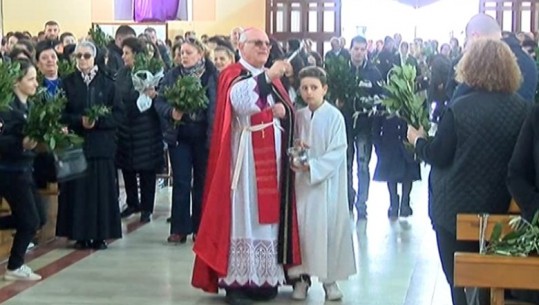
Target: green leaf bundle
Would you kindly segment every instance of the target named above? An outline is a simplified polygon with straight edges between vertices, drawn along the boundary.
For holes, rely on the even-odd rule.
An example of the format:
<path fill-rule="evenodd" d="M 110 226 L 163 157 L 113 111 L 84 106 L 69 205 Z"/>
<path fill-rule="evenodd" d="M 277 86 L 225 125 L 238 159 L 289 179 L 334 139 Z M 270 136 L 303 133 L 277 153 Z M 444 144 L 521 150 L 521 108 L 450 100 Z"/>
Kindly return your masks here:
<path fill-rule="evenodd" d="M 502 237 L 502 233 L 503 223 L 497 223 L 493 229 L 487 249 L 487 254 L 494 254 L 508 256 L 527 256 L 531 254 L 539 254 L 539 211 L 535 213 L 532 222 L 527 221 L 520 216 L 512 218 L 509 222 L 510 227 L 514 230 Z"/>
<path fill-rule="evenodd" d="M 170 105 L 174 108 L 184 113 L 193 113 L 207 108 L 209 102 L 207 97 L 205 88 L 202 85 L 198 77 L 191 76 L 184 76 L 177 79 L 177 81 L 171 86 L 165 89 L 164 96 Z"/>
<path fill-rule="evenodd" d="M 108 115 L 111 113 L 111 108 L 104 105 L 92 105 L 86 112 L 86 116 L 87 116 L 89 121 L 92 122 L 96 122 L 98 119 Z"/>
<path fill-rule="evenodd" d="M 67 103 L 67 99 L 63 92 L 59 91 L 54 95 L 50 95 L 46 90 L 42 89 L 30 100 L 30 105 L 27 123 L 24 128 L 23 133 L 27 136 L 46 146 L 49 151 L 58 151 L 75 146 L 80 146 L 83 142 L 82 138 L 72 133 L 65 133 L 65 127 L 60 123 L 62 114 Z"/>
<path fill-rule="evenodd" d="M 336 57 L 334 58 L 329 58 L 325 64 L 325 69 L 327 73 L 328 83 L 328 99 L 334 103 L 338 100 L 342 103 L 354 102 L 358 98 L 362 96 L 362 90 L 359 85 L 360 81 L 358 77 L 354 76 L 351 72 L 349 61 L 342 57 Z"/>
<path fill-rule="evenodd" d="M 154 75 L 162 71 L 164 66 L 161 60 L 158 59 L 153 57 L 148 57 L 148 55 L 141 53 L 140 53 L 135 56 L 135 63 L 133 69 L 133 73 L 136 73 L 140 71 L 148 71 Z"/>
<path fill-rule="evenodd" d="M 101 47 L 106 47 L 113 39 L 114 38 L 104 32 L 99 25 L 95 25 L 95 26 L 91 28 L 88 32 L 88 34 L 91 38 L 91 39 L 98 48 Z"/>
<path fill-rule="evenodd" d="M 18 78 L 21 76 L 20 64 L 16 62 L 2 62 L 0 65 L 0 111 L 5 111 L 9 109 L 10 105 L 14 98 L 13 87 Z"/>
<path fill-rule="evenodd" d="M 58 76 L 63 78 L 72 73 L 76 71 L 76 65 L 74 61 L 67 60 L 63 59 L 58 61 Z"/>
<path fill-rule="evenodd" d="M 391 115 L 395 115 L 403 119 L 410 125 L 417 129 L 423 127 L 426 132 L 430 129 L 430 125 L 428 109 L 425 105 L 425 97 L 415 91 L 416 85 L 416 68 L 410 65 L 405 65 L 401 67 L 397 66 L 392 69 L 389 74 L 387 83 L 384 87 L 389 96 L 381 102 L 385 107 L 387 112 Z"/>

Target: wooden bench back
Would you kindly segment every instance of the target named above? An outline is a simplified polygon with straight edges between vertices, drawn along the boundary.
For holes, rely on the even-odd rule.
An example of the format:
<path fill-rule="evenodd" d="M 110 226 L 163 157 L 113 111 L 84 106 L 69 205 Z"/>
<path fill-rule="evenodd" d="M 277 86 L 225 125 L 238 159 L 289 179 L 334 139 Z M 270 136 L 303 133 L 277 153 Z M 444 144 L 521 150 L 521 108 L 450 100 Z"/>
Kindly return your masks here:
<path fill-rule="evenodd" d="M 476 214 L 457 214 L 457 240 L 468 241 L 479 241 L 480 217 Z M 509 208 L 508 214 L 496 215 L 489 215 L 487 221 L 485 236 L 487 240 L 490 238 L 493 228 L 496 223 L 503 223 L 503 231 L 502 235 L 509 233 L 512 229 L 507 225 L 510 218 L 514 216 L 519 214 L 519 209 L 516 203 L 512 201 Z"/>
<path fill-rule="evenodd" d="M 504 304 L 504 289 L 528 289 L 539 290 L 539 283 L 536 279 L 539 272 L 539 257 L 510 257 L 494 255 L 486 255 L 477 253 L 455 252 L 454 279 L 456 287 L 470 287 L 491 288 L 491 305 L 500 305 Z M 459 214 L 457 217 L 457 240 L 468 241 L 479 241 L 480 216 L 476 214 Z M 518 207 L 513 201 L 507 214 L 499 215 L 489 215 L 486 227 L 485 238 L 489 240 L 494 225 L 499 222 L 503 224 L 503 235 L 511 231 L 508 222 L 512 216 L 518 215 L 519 211 Z"/>

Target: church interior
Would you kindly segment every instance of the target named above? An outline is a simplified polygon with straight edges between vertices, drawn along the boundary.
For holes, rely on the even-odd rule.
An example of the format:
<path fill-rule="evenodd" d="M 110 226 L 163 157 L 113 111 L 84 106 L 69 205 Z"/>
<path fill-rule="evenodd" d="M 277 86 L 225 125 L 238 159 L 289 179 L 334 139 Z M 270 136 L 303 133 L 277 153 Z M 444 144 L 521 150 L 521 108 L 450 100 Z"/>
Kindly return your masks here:
<path fill-rule="evenodd" d="M 351 49 L 357 36 L 365 37 L 367 57 L 377 56 L 389 39 L 397 44 L 404 42 L 412 56 L 422 44 L 425 58 L 439 54 L 447 46 L 447 63 L 459 57 L 467 40 L 466 30 L 469 19 L 479 13 L 491 16 L 499 25 L 501 30 L 527 42 L 521 45 L 534 60 L 539 38 L 539 0 L 85 0 L 0 0 L 0 32 L 2 36 L 2 58 L 8 58 L 9 37 L 16 32 L 28 32 L 37 45 L 41 35 L 47 35 L 45 23 L 53 20 L 61 33 L 68 32 L 79 42 L 88 38 L 90 29 L 99 29 L 113 40 L 120 26 L 129 25 L 139 37 L 151 26 L 159 44 L 168 49 L 171 66 L 185 64 L 181 58 L 176 61 L 173 45 L 197 39 L 208 45 L 213 36 L 231 39 L 236 29 L 259 29 L 282 46 L 290 48 L 295 41 L 301 49 L 308 40 L 311 50 L 323 58 L 335 50 L 334 42 L 339 40 L 341 50 Z M 120 170 L 115 169 L 119 192 L 116 210 L 122 211 L 121 238 L 104 238 L 102 247 L 74 247 L 71 238 L 58 237 L 59 205 L 64 188 L 59 182 L 48 182 L 37 191 L 46 202 L 46 223 L 37 232 L 26 252 L 25 263 L 41 277 L 40 281 L 0 281 L 0 304 L 13 305 L 169 305 L 202 305 L 225 304 L 224 289 L 214 295 L 192 287 L 193 265 L 195 260 L 194 245 L 201 235 L 177 236 L 171 232 L 171 203 L 175 196 L 171 157 L 164 151 L 165 167 L 154 179 L 155 206 L 144 222 L 139 210 L 126 212 L 128 191 Z M 350 205 L 350 224 L 357 272 L 346 281 L 339 282 L 343 297 L 338 302 L 349 305 L 453 305 L 451 288 L 440 262 L 436 234 L 429 214 L 430 174 L 431 166 L 424 162 L 418 163 L 419 179 L 410 184 L 408 203 L 414 211 L 412 216 L 392 217 L 388 209 L 392 200 L 387 183 L 371 177 L 377 171 L 378 155 L 375 147 L 367 161 L 358 155 L 352 162 L 350 178 L 355 189 L 365 170 L 368 178 L 366 208 Z M 539 304 L 539 299 L 522 301 L 512 297 L 509 291 L 513 289 L 538 290 L 539 257 L 493 256 L 463 251 L 455 253 L 454 286 L 467 287 L 467 297 L 478 287 L 486 291 L 488 304 L 472 298 L 467 305 Z M 494 213 L 488 217 L 464 211 L 456 218 L 456 238 L 479 245 L 498 222 L 504 222 L 503 231 L 508 233 L 507 219 L 519 214 L 519 206 L 513 202 L 507 213 Z M 293 288 L 289 285 L 280 285 L 278 295 L 270 301 L 253 304 L 332 304 L 319 281 L 314 279 L 307 298 L 301 301 L 292 300 Z M 14 229 L 1 229 L 0 234 L 0 276 L 8 269 L 15 233 Z M 0 216 L 12 215 L 11 207 L 0 188 Z M 188 191 L 196 188 L 189 168 Z M 3 134 L 0 114 L 0 140 Z M 433 70 L 426 62 L 426 71 Z M 138 183 L 144 184 L 141 175 Z"/>

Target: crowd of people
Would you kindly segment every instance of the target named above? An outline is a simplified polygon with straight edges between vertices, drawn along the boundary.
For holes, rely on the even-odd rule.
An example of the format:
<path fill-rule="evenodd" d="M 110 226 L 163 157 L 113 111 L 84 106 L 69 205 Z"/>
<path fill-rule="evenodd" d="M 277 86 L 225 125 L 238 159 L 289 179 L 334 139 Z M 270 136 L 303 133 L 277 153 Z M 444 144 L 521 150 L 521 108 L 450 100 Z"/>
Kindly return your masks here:
<path fill-rule="evenodd" d="M 75 249 L 107 249 L 106 240 L 122 238 L 121 219 L 140 213 L 140 222 L 150 222 L 155 202 L 157 174 L 164 168 L 167 153 L 172 173 L 172 203 L 168 243 L 184 244 L 191 235 L 196 255 L 192 285 L 212 293 L 225 288 L 227 303 L 234 305 L 275 298 L 278 285 L 289 284 L 294 288 L 292 299 L 305 300 L 314 275 L 322 282 L 328 301 L 343 299 L 338 283 L 357 272 L 350 219 L 355 207 L 359 221 L 366 219 L 371 177 L 369 168 L 373 147 L 378 157 L 373 180 L 388 182 L 388 218 L 409 217 L 413 214 L 410 198 L 413 182 L 421 179 L 419 161 L 426 161 L 432 168 L 429 180 L 429 212 L 437 238 L 440 257 L 455 305 L 467 304 L 465 290 L 453 287 L 453 252 L 477 249 L 478 245 L 456 240 L 456 214 L 461 213 L 498 213 L 507 211 L 511 196 L 515 197 L 525 217 L 531 218 L 536 211 L 536 175 L 534 133 L 538 107 L 531 109 L 537 89 L 537 70 L 529 34 L 503 33 L 495 19 L 479 14 L 468 22 L 464 49 L 454 37 L 446 44 L 418 39 L 406 43 L 399 34 L 374 42 L 362 36 L 353 37 L 348 48 L 344 38 L 331 38 L 331 49 L 323 57 L 313 49 L 313 41 L 292 39 L 283 44 L 257 29 L 234 28 L 229 37 L 203 35 L 200 40 L 193 31 L 174 38 L 174 43 L 158 39 L 155 29 L 149 27 L 140 36 L 128 25 L 119 26 L 108 46 L 61 31 L 58 23 L 50 20 L 36 37 L 27 32 L 8 33 L 2 41 L 2 62 L 19 62 L 20 71 L 11 93 L 14 97 L 9 110 L 0 113 L 0 194 L 10 205 L 11 215 L 0 218 L 0 229 L 16 229 L 5 278 L 9 280 L 38 280 L 42 278 L 23 263 L 25 252 L 36 232 L 45 222 L 44 202 L 36 190 L 56 181 L 53 154 L 36 150 L 39 143 L 23 134 L 28 112 L 38 88 L 44 88 L 51 95 L 61 91 L 68 101 L 61 119 L 66 128 L 84 139 L 83 150 L 88 165 L 84 176 L 61 183 L 56 234 L 74 241 Z M 416 72 L 415 90 L 425 93 L 425 105 L 432 108 L 431 122 L 438 125 L 436 134 L 428 138 L 424 130 L 411 127 L 402 118 L 371 115 L 360 110 L 360 99 L 386 95 L 383 85 L 394 66 L 413 66 Z M 185 76 L 195 77 L 205 89 L 207 108 L 186 114 L 168 102 L 163 91 Z M 328 76 L 324 69 L 335 58 L 346 60 L 364 95 L 351 100 L 327 100 Z M 141 109 L 131 74 L 140 54 L 163 62 L 165 75 L 158 86 L 146 88 L 144 92 L 152 101 L 150 108 Z M 108 106 L 110 113 L 98 119 L 90 119 L 87 110 L 94 105 Z M 59 60 L 73 62 L 77 69 L 66 75 L 59 75 Z M 124 210 L 119 205 L 119 170 L 124 180 L 126 199 Z M 358 186 L 353 184 L 353 163 L 357 163 Z M 415 154 L 405 147 L 405 140 L 415 147 Z"/>

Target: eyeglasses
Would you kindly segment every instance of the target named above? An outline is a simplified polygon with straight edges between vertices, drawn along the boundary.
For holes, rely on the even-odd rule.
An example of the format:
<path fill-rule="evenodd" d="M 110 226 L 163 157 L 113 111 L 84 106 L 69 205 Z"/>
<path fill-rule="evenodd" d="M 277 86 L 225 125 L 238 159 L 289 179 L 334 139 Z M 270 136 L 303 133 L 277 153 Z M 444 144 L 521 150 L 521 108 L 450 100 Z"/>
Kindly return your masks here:
<path fill-rule="evenodd" d="M 264 46 L 268 48 L 271 48 L 271 43 L 269 41 L 257 40 L 247 40 L 249 41 L 245 41 L 245 43 L 251 43 L 255 45 L 255 47 L 256 47 L 260 48 Z"/>
<path fill-rule="evenodd" d="M 94 56 L 90 53 L 78 53 L 74 55 L 75 57 L 75 58 L 79 59 L 83 58 L 87 60 L 93 57 Z"/>

